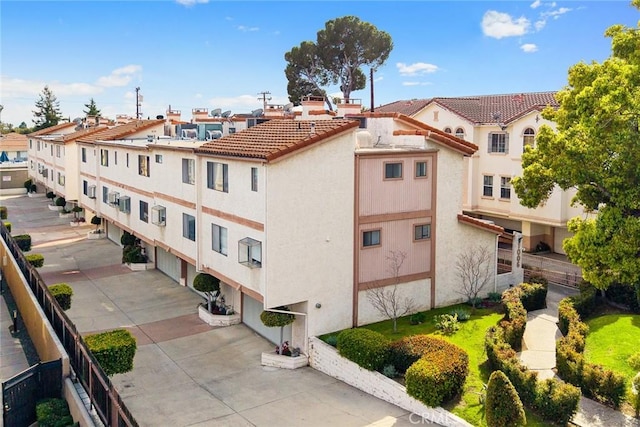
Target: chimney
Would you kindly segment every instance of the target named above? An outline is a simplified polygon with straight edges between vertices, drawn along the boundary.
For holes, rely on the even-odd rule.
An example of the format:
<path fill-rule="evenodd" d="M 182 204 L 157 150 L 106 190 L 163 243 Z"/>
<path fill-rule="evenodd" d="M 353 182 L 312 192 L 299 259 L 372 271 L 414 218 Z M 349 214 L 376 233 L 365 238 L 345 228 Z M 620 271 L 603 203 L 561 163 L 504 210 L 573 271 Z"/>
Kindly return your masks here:
<path fill-rule="evenodd" d="M 314 135 L 316 133 L 315 130 L 315 122 L 310 122 L 310 135 Z"/>
<path fill-rule="evenodd" d="M 347 115 L 358 114 L 362 113 L 362 105 L 360 99 L 351 99 L 347 100 L 341 100 L 341 102 L 337 104 L 337 112 L 338 117 L 346 117 Z"/>
<path fill-rule="evenodd" d="M 302 109 L 302 114 L 301 118 L 307 119 L 311 116 L 317 117 L 319 114 L 323 114 L 325 112 L 324 108 L 325 102 L 323 97 L 308 96 L 303 99 L 301 103 L 303 108 Z"/>

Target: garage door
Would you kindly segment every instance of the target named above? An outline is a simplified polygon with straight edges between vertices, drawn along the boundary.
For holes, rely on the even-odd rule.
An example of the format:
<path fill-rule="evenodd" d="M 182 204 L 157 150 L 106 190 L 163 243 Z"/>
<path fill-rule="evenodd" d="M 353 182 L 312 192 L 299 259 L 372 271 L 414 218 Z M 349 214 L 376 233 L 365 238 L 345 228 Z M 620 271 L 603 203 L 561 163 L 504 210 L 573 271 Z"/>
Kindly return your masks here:
<path fill-rule="evenodd" d="M 161 271 L 174 280 L 179 283 L 180 279 L 180 262 L 179 258 L 171 254 L 162 248 L 158 247 L 156 253 L 156 268 Z"/>
<path fill-rule="evenodd" d="M 120 241 L 121 235 L 121 229 L 113 223 L 109 222 L 107 225 L 107 238 L 119 245 L 121 245 Z"/>
<path fill-rule="evenodd" d="M 569 232 L 567 228 L 556 227 L 554 231 L 554 244 L 553 251 L 561 254 L 565 254 L 562 245 L 564 239 L 573 236 L 573 233 Z"/>
<path fill-rule="evenodd" d="M 280 328 L 277 327 L 271 328 L 264 326 L 260 319 L 260 315 L 263 310 L 263 304 L 260 302 L 253 299 L 246 294 L 243 294 L 242 321 L 253 330 L 275 344 L 279 343 L 280 337 Z M 289 325 L 284 328 L 283 335 L 283 340 L 291 342 L 292 326 Z"/>

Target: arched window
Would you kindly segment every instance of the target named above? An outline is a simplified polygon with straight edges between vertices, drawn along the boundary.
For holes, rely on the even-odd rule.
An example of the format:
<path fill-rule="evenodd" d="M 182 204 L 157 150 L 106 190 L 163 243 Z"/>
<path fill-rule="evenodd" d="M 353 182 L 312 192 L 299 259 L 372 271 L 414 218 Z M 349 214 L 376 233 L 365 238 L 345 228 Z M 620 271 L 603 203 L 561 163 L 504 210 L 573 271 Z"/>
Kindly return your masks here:
<path fill-rule="evenodd" d="M 535 142 L 535 133 L 534 129 L 530 128 L 526 128 L 523 133 L 523 150 L 524 152 L 524 147 L 528 146 L 527 145 L 532 147 L 533 149 Z"/>
<path fill-rule="evenodd" d="M 463 128 L 459 127 L 457 127 L 455 132 L 455 136 L 461 139 L 464 139 L 465 137 L 465 132 Z"/>
<path fill-rule="evenodd" d="M 445 127 L 444 130 L 444 132 L 450 134 L 452 133 L 452 129 L 449 127 Z"/>

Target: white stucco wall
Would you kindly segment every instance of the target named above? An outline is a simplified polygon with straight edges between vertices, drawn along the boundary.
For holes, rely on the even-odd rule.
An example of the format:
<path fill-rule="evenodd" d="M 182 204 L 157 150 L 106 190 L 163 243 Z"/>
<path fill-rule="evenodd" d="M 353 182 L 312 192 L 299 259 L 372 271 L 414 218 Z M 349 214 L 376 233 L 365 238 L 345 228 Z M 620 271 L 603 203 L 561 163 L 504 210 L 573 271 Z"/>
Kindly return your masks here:
<path fill-rule="evenodd" d="M 407 300 L 411 301 L 414 309 L 406 314 L 412 314 L 416 312 L 430 310 L 431 279 L 425 279 L 405 283 L 397 284 L 396 294 L 399 302 L 399 306 L 403 311 Z M 363 290 L 359 291 L 358 302 L 358 325 L 364 325 L 389 319 L 381 313 L 371 304 L 369 297 L 372 291 Z M 384 288 L 386 293 L 392 291 L 394 284 Z"/>

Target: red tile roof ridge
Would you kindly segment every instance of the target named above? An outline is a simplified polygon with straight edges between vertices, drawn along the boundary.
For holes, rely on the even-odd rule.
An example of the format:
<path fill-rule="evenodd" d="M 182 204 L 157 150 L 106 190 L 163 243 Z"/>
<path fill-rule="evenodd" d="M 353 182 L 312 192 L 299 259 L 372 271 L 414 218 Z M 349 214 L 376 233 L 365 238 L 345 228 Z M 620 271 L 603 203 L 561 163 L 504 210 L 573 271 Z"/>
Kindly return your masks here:
<path fill-rule="evenodd" d="M 487 222 L 464 214 L 458 214 L 457 218 L 459 222 L 490 231 L 496 234 L 500 235 L 504 233 L 504 228 L 500 226 L 493 224 Z"/>

